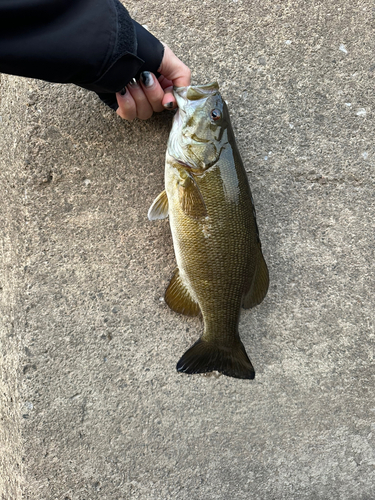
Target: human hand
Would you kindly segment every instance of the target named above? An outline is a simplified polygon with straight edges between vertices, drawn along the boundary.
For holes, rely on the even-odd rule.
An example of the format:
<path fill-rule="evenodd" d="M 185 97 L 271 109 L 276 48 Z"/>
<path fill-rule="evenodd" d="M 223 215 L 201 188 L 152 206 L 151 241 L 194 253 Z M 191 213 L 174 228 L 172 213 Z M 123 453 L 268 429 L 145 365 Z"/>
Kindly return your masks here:
<path fill-rule="evenodd" d="M 190 70 L 172 51 L 169 47 L 164 44 L 164 55 L 159 69 L 158 70 L 161 76 L 157 79 L 154 74 L 146 71 L 141 74 L 140 82 L 130 83 L 120 92 L 116 94 L 117 101 L 119 106 L 116 112 L 122 118 L 131 121 L 135 118 L 145 120 L 151 117 L 154 112 L 159 112 L 165 109 L 174 109 L 177 105 L 176 101 L 173 95 L 173 86 L 186 86 L 190 85 L 191 79 L 191 74 Z"/>

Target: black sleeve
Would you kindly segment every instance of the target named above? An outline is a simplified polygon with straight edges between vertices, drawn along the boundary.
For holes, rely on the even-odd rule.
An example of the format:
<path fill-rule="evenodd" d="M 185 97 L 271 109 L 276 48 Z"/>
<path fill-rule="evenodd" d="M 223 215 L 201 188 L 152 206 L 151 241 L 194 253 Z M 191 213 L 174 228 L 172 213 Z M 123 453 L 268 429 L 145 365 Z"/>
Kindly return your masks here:
<path fill-rule="evenodd" d="M 137 78 L 141 72 L 146 70 L 156 73 L 162 60 L 164 49 L 162 44 L 144 28 L 131 19 L 127 11 L 118 0 L 0 0 L 0 72 L 61 83 L 72 83 L 96 92 L 107 104 L 116 109 L 117 105 L 114 93 L 120 91 L 133 77 Z"/>

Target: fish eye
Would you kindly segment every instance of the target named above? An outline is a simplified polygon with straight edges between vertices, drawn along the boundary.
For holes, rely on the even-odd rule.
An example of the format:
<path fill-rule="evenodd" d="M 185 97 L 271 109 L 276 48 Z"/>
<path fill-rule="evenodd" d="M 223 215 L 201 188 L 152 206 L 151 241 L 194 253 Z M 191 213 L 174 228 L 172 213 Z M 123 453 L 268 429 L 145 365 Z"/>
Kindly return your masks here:
<path fill-rule="evenodd" d="M 213 109 L 211 112 L 211 119 L 215 121 L 219 120 L 221 118 L 221 114 L 220 110 L 216 109 Z"/>

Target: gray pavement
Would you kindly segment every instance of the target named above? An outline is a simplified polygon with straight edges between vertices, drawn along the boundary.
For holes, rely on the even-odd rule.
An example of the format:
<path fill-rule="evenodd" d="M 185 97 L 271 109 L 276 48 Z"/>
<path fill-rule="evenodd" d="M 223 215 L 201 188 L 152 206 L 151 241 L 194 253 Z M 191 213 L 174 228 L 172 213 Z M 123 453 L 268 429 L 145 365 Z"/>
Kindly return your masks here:
<path fill-rule="evenodd" d="M 203 331 L 198 319 L 185 318 L 170 311 L 161 299 L 175 264 L 168 221 L 148 222 L 147 209 L 163 187 L 164 153 L 173 115 L 166 112 L 146 122 L 124 123 L 86 90 L 7 76 L 1 76 L 0 127 L 1 340 L 0 359 L 0 496 L 1 500 L 38 499 L 85 500 L 228 500 L 290 500 L 294 499 L 371 500 L 375 498 L 374 253 L 375 246 L 374 5 L 371 1 L 259 2 L 235 1 L 175 2 L 127 1 L 130 13 L 170 46 L 191 67 L 196 85 L 217 79 L 228 102 L 239 148 L 247 168 L 255 201 L 264 253 L 270 270 L 270 290 L 263 304 L 241 315 L 240 334 L 257 371 L 255 381 L 177 374 L 174 367 L 180 356 Z"/>

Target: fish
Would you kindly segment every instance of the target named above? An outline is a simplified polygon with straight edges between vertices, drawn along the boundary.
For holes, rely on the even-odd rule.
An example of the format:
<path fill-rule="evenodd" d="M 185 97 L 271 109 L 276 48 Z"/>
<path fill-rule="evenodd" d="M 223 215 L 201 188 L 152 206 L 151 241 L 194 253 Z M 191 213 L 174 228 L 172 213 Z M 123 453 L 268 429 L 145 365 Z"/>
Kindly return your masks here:
<path fill-rule="evenodd" d="M 177 364 L 177 371 L 189 374 L 216 372 L 231 377 L 242 379 L 254 379 L 255 371 L 239 335 L 239 323 L 241 307 L 248 309 L 260 304 L 266 295 L 269 284 L 269 273 L 262 251 L 254 204 L 246 172 L 237 147 L 226 103 L 221 95 L 218 82 L 208 84 L 174 88 L 173 92 L 178 105 L 168 140 L 165 165 L 165 188 L 153 202 L 148 212 L 148 219 L 153 220 L 169 218 L 170 226 L 177 265 L 165 293 L 165 302 L 175 312 L 189 316 L 201 316 L 204 324 L 203 334 L 183 355 Z"/>

